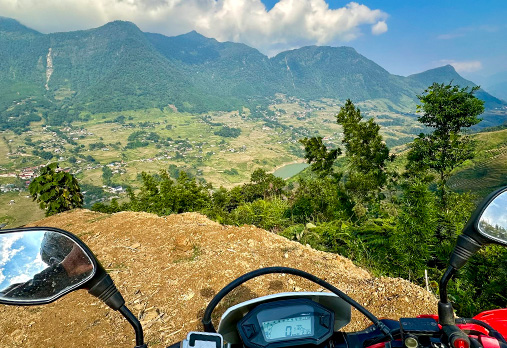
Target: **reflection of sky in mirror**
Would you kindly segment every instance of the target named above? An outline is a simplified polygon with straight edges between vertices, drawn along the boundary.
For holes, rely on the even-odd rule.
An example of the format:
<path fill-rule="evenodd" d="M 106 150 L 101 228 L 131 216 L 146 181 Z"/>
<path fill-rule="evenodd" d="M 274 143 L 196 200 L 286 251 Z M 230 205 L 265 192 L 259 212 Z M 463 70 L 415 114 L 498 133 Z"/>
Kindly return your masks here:
<path fill-rule="evenodd" d="M 45 269 L 48 265 L 43 262 L 40 255 L 40 248 L 45 231 L 26 231 L 20 232 L 0 234 L 0 291 L 12 284 L 21 283 L 26 281 L 32 279 L 34 275 Z"/>
<path fill-rule="evenodd" d="M 489 224 L 493 226 L 499 226 L 507 229 L 507 192 L 505 192 L 495 198 L 493 202 L 489 205 L 481 216 L 481 220 L 485 220 Z"/>

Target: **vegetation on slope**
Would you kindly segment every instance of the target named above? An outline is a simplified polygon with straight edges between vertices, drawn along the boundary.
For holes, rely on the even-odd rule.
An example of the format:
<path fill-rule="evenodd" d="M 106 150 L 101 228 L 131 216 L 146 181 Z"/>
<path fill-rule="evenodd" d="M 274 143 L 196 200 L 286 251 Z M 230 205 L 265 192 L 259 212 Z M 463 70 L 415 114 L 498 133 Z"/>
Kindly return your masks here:
<path fill-rule="evenodd" d="M 425 268 L 429 270 L 433 282 L 439 279 L 457 237 L 473 209 L 473 196 L 467 193 L 460 194 L 448 191 L 447 178 L 451 170 L 470 158 L 471 153 L 455 162 L 455 156 L 444 157 L 445 167 L 434 165 L 430 162 L 417 166 L 418 155 L 426 147 L 419 147 L 426 137 L 435 137 L 432 152 L 438 152 L 438 146 L 445 144 L 461 153 L 463 143 L 470 144 L 466 139 L 460 140 L 460 130 L 477 122 L 476 115 L 481 112 L 482 102 L 478 102 L 472 114 L 456 114 L 456 121 L 431 112 L 442 108 L 424 108 L 425 114 L 420 120 L 428 123 L 432 116 L 449 125 L 452 133 L 446 134 L 435 128 L 434 133 L 421 136 L 420 141 L 413 143 L 406 172 L 400 173 L 393 169 L 392 158 L 379 133 L 380 129 L 373 120 L 363 121 L 359 111 L 349 101 L 337 119 L 344 127 L 345 162 L 339 173 L 333 171 L 333 167 L 326 165 L 312 166 L 322 174 L 317 178 L 301 179 L 295 184 L 286 185 L 283 181 L 261 170 L 253 172 L 250 183 L 229 190 L 222 188 L 211 192 L 207 186 L 185 176 L 175 182 L 164 172 L 159 175 L 143 175 L 143 187 L 138 193 L 130 192 L 130 201 L 120 204 L 114 201 L 111 205 L 97 204 L 94 209 L 105 212 L 114 212 L 124 210 L 142 210 L 164 215 L 173 212 L 200 211 L 220 222 L 228 224 L 251 224 L 275 231 L 287 237 L 323 250 L 337 252 L 367 266 L 379 274 L 402 277 L 422 283 Z M 507 279 L 505 270 L 506 250 L 498 247 L 487 247 L 463 271 L 458 280 L 451 285 L 451 293 L 460 315 L 470 316 L 478 311 L 494 307 L 506 307 L 505 298 L 500 295 L 503 284 Z M 470 91 L 435 84 L 420 98 L 425 105 L 456 100 L 455 95 L 463 95 L 462 103 L 477 102 Z M 306 141 L 308 158 L 313 163 L 320 157 L 327 161 L 334 159 L 322 143 Z M 484 274 L 495 273 L 495 282 L 483 282 L 475 273 L 479 271 Z M 196 204 L 187 206 L 189 198 Z M 456 122 L 456 127 L 451 127 L 451 122 Z M 434 181 L 438 190 L 433 190 Z M 451 92 L 441 94 L 441 90 Z"/>

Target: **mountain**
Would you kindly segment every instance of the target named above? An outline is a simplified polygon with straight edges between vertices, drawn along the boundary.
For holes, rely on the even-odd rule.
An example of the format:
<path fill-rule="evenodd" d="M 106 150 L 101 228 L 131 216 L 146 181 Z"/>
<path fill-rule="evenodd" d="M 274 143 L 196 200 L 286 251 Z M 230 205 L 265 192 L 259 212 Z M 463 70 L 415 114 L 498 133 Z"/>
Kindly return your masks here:
<path fill-rule="evenodd" d="M 444 83 L 450 83 L 457 84 L 463 87 L 474 87 L 476 84 L 461 77 L 451 65 L 448 65 L 433 69 L 417 74 L 411 75 L 407 78 L 420 83 L 421 86 L 430 86 L 433 82 Z M 484 100 L 488 108 L 496 108 L 505 106 L 505 102 L 491 95 L 482 89 L 481 89 L 476 92 L 476 96 L 481 99 Z"/>
<path fill-rule="evenodd" d="M 423 90 L 434 82 L 441 83 L 451 83 L 460 85 L 462 87 L 474 87 L 476 84 L 461 77 L 451 65 L 447 65 L 445 66 L 429 70 L 421 73 L 408 76 L 408 79 L 413 81 L 413 86 L 419 85 L 419 89 Z M 506 122 L 506 118 L 504 113 L 498 113 L 497 110 L 505 109 L 507 106 L 506 102 L 491 95 L 483 89 L 479 89 L 474 95 L 485 102 L 485 113 L 480 117 L 484 120 L 479 124 L 483 127 L 487 127 L 500 125 Z"/>
<path fill-rule="evenodd" d="M 504 100 L 507 100 L 507 81 L 506 81 L 495 84 L 494 84 L 488 87 L 488 91 L 489 90 L 493 93 L 494 93 Z"/>
<path fill-rule="evenodd" d="M 43 94 L 43 83 L 46 69 L 44 58 L 47 53 L 48 37 L 34 30 L 30 29 L 16 21 L 5 17 L 0 17 L 0 107 L 0 111 L 11 105 L 13 100 L 16 100 L 20 96 L 39 96 Z"/>
<path fill-rule="evenodd" d="M 190 78 L 194 84 L 225 98 L 235 98 L 239 101 L 244 101 L 251 98 L 266 97 L 272 96 L 279 89 L 275 87 L 279 84 L 279 77 L 273 69 L 271 62 L 268 58 L 255 49 L 243 44 L 228 42 L 221 43 L 214 39 L 207 38 L 194 31 L 187 34 L 174 37 L 169 37 L 158 34 L 147 33 L 146 36 L 155 48 L 169 60 L 177 62 Z"/>
<path fill-rule="evenodd" d="M 172 103 L 178 110 L 198 113 L 213 110 L 233 110 L 245 106 L 266 105 L 279 93 L 307 100 L 329 98 L 343 101 L 348 98 L 356 102 L 382 100 L 395 112 L 414 113 L 417 97 L 432 81 L 475 85 L 462 78 L 450 65 L 407 77 L 393 75 L 374 62 L 359 54 L 351 47 L 325 47 L 311 46 L 283 52 L 271 58 L 244 44 L 217 41 L 193 32 L 173 37 L 143 32 L 132 22 L 116 21 L 94 29 L 62 33 L 42 34 L 26 27 L 15 20 L 1 17 L 0 25 L 0 128 L 15 124 L 25 124 L 41 113 L 57 123 L 77 117 L 81 111 L 102 112 L 167 106 Z M 505 107 L 506 103 L 481 90 L 477 95 L 486 101 L 486 107 L 491 110 Z M 502 117 L 496 115 L 487 125 L 502 124 Z"/>

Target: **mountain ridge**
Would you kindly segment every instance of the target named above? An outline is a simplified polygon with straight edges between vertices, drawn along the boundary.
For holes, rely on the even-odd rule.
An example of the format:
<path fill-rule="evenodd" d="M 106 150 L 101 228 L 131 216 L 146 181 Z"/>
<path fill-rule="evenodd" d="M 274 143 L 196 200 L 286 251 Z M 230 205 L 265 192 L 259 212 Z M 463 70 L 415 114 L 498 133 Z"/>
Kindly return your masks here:
<path fill-rule="evenodd" d="M 15 20 L 3 17 L 0 21 L 0 43 L 7 49 L 0 50 L 1 83 L 0 116 L 20 98 L 43 97 L 61 109 L 88 110 L 92 112 L 118 111 L 175 105 L 178 110 L 199 113 L 215 110 L 230 111 L 245 106 L 266 105 L 278 94 L 309 100 L 327 98 L 342 101 L 349 98 L 356 102 L 372 100 L 388 100 L 394 109 L 400 112 L 415 111 L 416 97 L 432 82 L 458 81 L 467 85 L 476 85 L 462 77 L 449 65 L 405 77 L 391 74 L 378 64 L 360 54 L 353 47 L 307 46 L 283 52 L 270 58 L 253 48 L 241 43 L 223 42 L 203 36 L 195 31 L 171 37 L 160 34 L 142 32 L 134 23 L 126 21 L 113 21 L 99 27 L 85 30 L 45 34 L 38 33 Z M 487 110 L 507 107 L 506 103 L 482 90 L 477 94 L 486 101 Z M 502 118 L 496 117 L 487 126 L 501 124 Z M 48 58 L 52 63 L 50 76 L 48 79 Z M 12 30 L 20 35 L 11 35 Z"/>

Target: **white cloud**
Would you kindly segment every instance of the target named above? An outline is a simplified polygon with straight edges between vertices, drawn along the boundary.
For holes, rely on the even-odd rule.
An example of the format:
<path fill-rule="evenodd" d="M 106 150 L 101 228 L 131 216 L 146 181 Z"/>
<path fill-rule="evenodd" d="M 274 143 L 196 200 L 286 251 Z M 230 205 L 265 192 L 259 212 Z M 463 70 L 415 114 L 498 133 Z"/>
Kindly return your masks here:
<path fill-rule="evenodd" d="M 16 254 L 24 249 L 23 245 L 20 248 L 16 249 L 13 248 L 13 244 L 18 240 L 22 238 L 24 234 L 18 233 L 20 234 L 12 234 L 0 235 L 0 266 L 5 266 L 5 264 L 11 260 Z"/>
<path fill-rule="evenodd" d="M 142 30 L 161 33 L 167 35 L 176 35 L 195 30 L 206 36 L 215 38 L 221 41 L 230 41 L 243 42 L 269 54 L 285 49 L 311 44 L 325 44 L 351 41 L 362 34 L 361 27 L 365 25 L 371 26 L 372 33 L 378 35 L 387 31 L 386 20 L 388 16 L 385 12 L 352 2 L 339 9 L 330 9 L 325 0 L 281 0 L 268 12 L 260 0 L 67 0 L 63 2 L 59 0 L 0 0 L 2 15 L 18 19 L 26 25 L 43 32 L 68 31 L 99 26 L 116 19 L 128 20 L 137 24 Z"/>
<path fill-rule="evenodd" d="M 372 34 L 377 35 L 379 35 L 385 33 L 388 29 L 387 25 L 385 21 L 379 21 L 379 22 L 372 26 Z"/>
<path fill-rule="evenodd" d="M 13 277 L 9 279 L 9 285 L 15 284 L 24 283 L 33 278 L 32 277 L 30 274 L 20 274 L 18 275 Z"/>
<path fill-rule="evenodd" d="M 466 73 L 475 72 L 481 70 L 483 67 L 481 61 L 476 60 L 470 61 L 465 61 L 445 60 L 441 60 L 440 63 L 443 64 L 449 64 L 453 66 L 458 73 Z"/>

